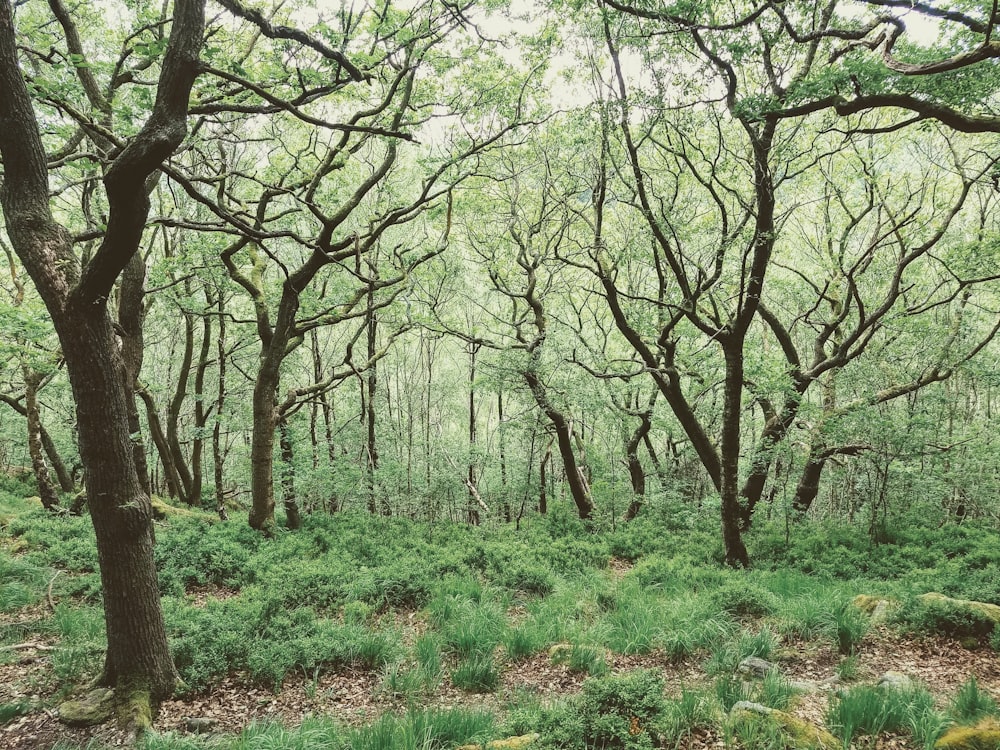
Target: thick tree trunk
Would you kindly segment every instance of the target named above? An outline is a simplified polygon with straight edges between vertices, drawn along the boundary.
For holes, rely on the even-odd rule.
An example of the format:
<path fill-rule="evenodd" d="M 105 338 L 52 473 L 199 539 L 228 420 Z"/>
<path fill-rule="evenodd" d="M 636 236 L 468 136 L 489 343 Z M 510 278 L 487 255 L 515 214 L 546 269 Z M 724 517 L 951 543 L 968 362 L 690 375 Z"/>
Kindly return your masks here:
<path fill-rule="evenodd" d="M 796 488 L 795 494 L 792 501 L 792 508 L 798 515 L 805 515 L 818 495 L 822 471 L 828 458 L 821 456 L 814 446 L 810 448 L 810 452 Z"/>
<path fill-rule="evenodd" d="M 170 657 L 160 604 L 153 554 L 152 513 L 148 495 L 144 492 L 135 467 L 133 447 L 130 437 L 123 363 L 105 305 L 89 305 L 84 309 L 71 309 L 56 320 L 77 408 L 79 440 L 90 513 L 96 532 L 106 620 L 108 648 L 102 682 L 147 691 L 156 699 L 172 694 L 177 679 Z"/>
<path fill-rule="evenodd" d="M 91 518 L 95 531 L 106 623 L 107 649 L 101 682 L 113 686 L 121 717 L 137 727 L 148 727 L 151 703 L 172 693 L 176 684 L 161 610 L 153 552 L 152 507 L 138 475 L 130 433 L 124 366 L 106 303 L 115 281 L 139 246 L 150 208 L 144 183 L 183 140 L 192 86 L 196 77 L 204 27 L 204 0 L 176 0 L 151 117 L 115 156 L 103 177 L 109 217 L 99 249 L 82 268 L 67 230 L 54 220 L 50 204 L 46 156 L 30 94 L 22 76 L 10 0 L 0 0 L 0 154 L 5 170 L 0 196 L 9 239 L 47 307 L 61 344 L 76 405 L 78 435 Z"/>
<path fill-rule="evenodd" d="M 40 411 L 37 399 L 37 391 L 42 379 L 41 374 L 26 364 L 23 369 L 25 387 L 25 406 L 27 421 L 27 438 L 29 454 L 41 502 L 45 510 L 54 511 L 59 508 L 59 498 L 50 476 L 48 467 L 45 460 L 44 449 L 42 444 Z"/>
<path fill-rule="evenodd" d="M 273 534 L 275 523 L 274 517 L 275 505 L 273 482 L 273 458 L 275 431 L 277 424 L 277 409 L 275 394 L 279 381 L 278 372 L 280 358 L 270 352 L 262 359 L 255 383 L 253 395 L 253 427 L 251 441 L 251 480 L 252 506 L 249 516 L 249 523 L 251 527 L 269 536 Z"/>

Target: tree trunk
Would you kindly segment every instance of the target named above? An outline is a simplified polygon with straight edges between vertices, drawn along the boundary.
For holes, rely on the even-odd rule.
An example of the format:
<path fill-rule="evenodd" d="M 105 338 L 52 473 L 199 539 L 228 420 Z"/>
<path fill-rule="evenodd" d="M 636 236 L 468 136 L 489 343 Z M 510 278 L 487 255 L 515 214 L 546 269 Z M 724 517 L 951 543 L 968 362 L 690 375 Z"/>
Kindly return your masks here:
<path fill-rule="evenodd" d="M 297 530 L 301 528 L 302 524 L 299 508 L 295 494 L 294 471 L 294 458 L 293 447 L 286 417 L 282 416 L 278 424 L 279 438 L 279 445 L 281 457 L 281 484 L 283 496 L 283 502 L 286 513 L 286 527 L 291 530 Z"/>
<path fill-rule="evenodd" d="M 211 318 L 207 310 L 202 319 L 202 337 L 198 360 L 195 371 L 194 388 L 194 429 L 192 438 L 190 466 L 191 472 L 190 503 L 200 506 L 202 502 L 204 435 L 210 409 L 205 409 L 204 392 L 205 378 L 211 351 L 212 335 Z M 213 300 L 206 296 L 207 308 L 213 306 Z"/>
<path fill-rule="evenodd" d="M 583 469 L 578 462 L 574 449 L 574 438 L 569 420 L 558 410 L 550 402 L 544 385 L 534 370 L 526 368 L 521 374 L 535 398 L 536 402 L 551 423 L 556 435 L 556 443 L 564 468 L 568 485 L 580 518 L 586 520 L 590 518 L 594 509 L 589 487 Z"/>
<path fill-rule="evenodd" d="M 634 519 L 640 511 L 645 500 L 646 488 L 646 474 L 639 459 L 638 450 L 639 446 L 648 436 L 651 429 L 651 411 L 647 411 L 640 414 L 640 423 L 630 437 L 626 444 L 626 457 L 633 495 L 632 499 L 624 517 L 626 521 Z"/>
<path fill-rule="evenodd" d="M 138 408 L 136 402 L 136 393 L 144 356 L 143 328 L 145 315 L 144 304 L 145 265 L 141 255 L 137 252 L 130 258 L 123 271 L 119 292 L 118 320 L 120 331 L 122 356 L 125 368 L 124 381 L 128 411 L 129 427 L 132 438 L 137 473 L 143 489 L 147 494 L 151 493 L 149 474 L 146 458 L 146 449 L 142 436 Z"/>
<path fill-rule="evenodd" d="M 186 397 L 187 385 L 193 358 L 194 340 L 194 323 L 191 315 L 184 313 L 184 332 L 182 361 L 179 370 L 175 390 L 168 406 L 166 426 L 166 440 L 177 476 L 180 482 L 180 499 L 191 506 L 198 501 L 192 495 L 193 483 L 192 476 L 180 444 L 178 428 L 181 410 Z"/>
<path fill-rule="evenodd" d="M 144 403 L 146 412 L 148 428 L 162 466 L 169 497 L 183 497 L 183 490 L 166 437 L 164 433 L 155 402 L 150 392 L 146 388 L 142 388 L 136 393 Z"/>
<path fill-rule="evenodd" d="M 104 174 L 109 219 L 101 244 L 84 269 L 74 253 L 71 236 L 52 216 L 48 185 L 47 160 L 31 98 L 22 76 L 10 0 L 0 0 L 0 154 L 5 169 L 0 197 L 9 238 L 47 308 L 61 344 L 76 405 L 78 435 L 91 518 L 95 530 L 106 625 L 107 649 L 101 682 L 113 686 L 121 717 L 140 728 L 149 726 L 150 703 L 172 694 L 176 684 L 159 598 L 154 560 L 151 504 L 138 475 L 130 433 L 124 364 L 106 303 L 114 283 L 139 246 L 150 206 L 144 183 L 184 139 L 191 90 L 197 74 L 204 27 L 204 0 L 177 0 L 152 112 L 140 131 L 128 140 Z"/>
<path fill-rule="evenodd" d="M 226 367 L 224 294 L 220 288 L 218 292 L 217 308 L 218 312 L 218 332 L 216 340 L 216 354 L 218 362 L 217 387 L 217 395 L 215 405 L 215 417 L 212 434 L 213 472 L 215 491 L 216 510 L 221 520 L 227 520 L 228 516 L 225 503 L 224 476 L 224 457 L 222 449 L 221 432 L 223 412 L 226 394 Z"/>
<path fill-rule="evenodd" d="M 721 481 L 721 519 L 726 562 L 731 567 L 749 568 L 749 557 L 741 536 L 739 492 L 739 468 L 743 375 L 743 361 L 742 338 L 737 341 L 723 342 L 726 369 L 725 374 L 720 455 Z"/>
<path fill-rule="evenodd" d="M 39 436 L 45 453 L 58 480 L 60 488 L 63 492 L 72 492 L 75 488 L 75 483 L 72 474 L 61 457 L 51 437 L 41 422 L 39 422 Z M 28 416 L 25 406 L 13 398 L 4 394 L 0 394 L 0 401 L 6 404 L 22 416 Z"/>
<path fill-rule="evenodd" d="M 476 478 L 474 456 L 476 444 L 476 421 L 475 388 L 476 356 L 479 348 L 479 344 L 471 344 L 470 349 L 470 358 L 468 400 L 468 443 L 469 457 L 467 469 L 468 498 L 467 521 L 473 525 L 479 525 L 481 520 L 478 505 Z"/>
<path fill-rule="evenodd" d="M 827 458 L 820 455 L 815 446 L 812 446 L 798 483 L 792 502 L 792 508 L 799 515 L 805 515 L 818 495 L 821 477 Z"/>
<path fill-rule="evenodd" d="M 177 681 L 169 655 L 161 610 L 153 556 L 152 513 L 148 495 L 143 490 L 136 470 L 130 436 L 123 365 L 105 305 L 95 309 L 69 310 L 58 326 L 76 403 L 81 457 L 84 463 L 88 503 L 97 536 L 107 631 L 108 649 L 102 681 L 107 684 L 142 685 L 159 698 L 171 694 Z"/>
<path fill-rule="evenodd" d="M 253 393 L 253 425 L 251 441 L 251 481 L 252 505 L 249 516 L 249 526 L 269 536 L 274 533 L 274 518 L 275 506 L 273 482 L 273 456 L 275 431 L 277 424 L 277 407 L 275 395 L 279 382 L 280 355 L 275 355 L 273 344 L 262 358 Z"/>
<path fill-rule="evenodd" d="M 22 367 L 25 386 L 25 405 L 27 421 L 27 438 L 29 454 L 41 502 L 45 510 L 54 511 L 59 508 L 59 498 L 51 479 L 45 458 L 41 435 L 41 422 L 37 396 L 38 387 L 42 379 L 41 374 L 28 365 Z"/>

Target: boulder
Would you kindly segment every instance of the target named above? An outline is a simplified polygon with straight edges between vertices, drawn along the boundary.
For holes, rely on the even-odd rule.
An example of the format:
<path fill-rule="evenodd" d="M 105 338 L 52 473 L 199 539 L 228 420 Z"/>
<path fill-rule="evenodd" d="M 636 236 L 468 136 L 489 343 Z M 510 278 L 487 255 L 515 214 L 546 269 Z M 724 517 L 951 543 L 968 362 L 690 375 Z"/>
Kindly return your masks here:
<path fill-rule="evenodd" d="M 734 728 L 751 724 L 766 724 L 770 729 L 779 731 L 784 740 L 784 746 L 790 750 L 838 750 L 842 744 L 829 732 L 789 713 L 748 701 L 741 701 L 734 704 L 729 714 L 729 719 Z"/>
<path fill-rule="evenodd" d="M 740 662 L 737 668 L 737 672 L 742 675 L 753 678 L 764 678 L 773 670 L 778 669 L 775 665 L 759 657 L 747 657 Z"/>
<path fill-rule="evenodd" d="M 886 622 L 891 614 L 902 605 L 898 600 L 887 598 L 881 598 L 863 594 L 859 594 L 850 602 L 853 606 L 869 617 L 872 624 L 880 624 Z"/>
<path fill-rule="evenodd" d="M 917 597 L 918 601 L 928 604 L 943 605 L 960 609 L 971 610 L 983 616 L 996 624 L 1000 624 L 1000 606 L 994 604 L 969 600 L 955 599 L 936 592 L 928 592 Z"/>
<path fill-rule="evenodd" d="M 879 679 L 877 683 L 877 687 L 888 690 L 908 690 L 914 686 L 913 680 L 907 675 L 899 671 L 891 670 L 884 673 Z"/>
<path fill-rule="evenodd" d="M 58 717 L 61 722 L 70 726 L 92 726 L 105 723 L 112 718 L 114 711 L 114 691 L 107 688 L 98 688 L 90 692 L 78 700 L 68 701 L 61 704 L 58 709 Z"/>
<path fill-rule="evenodd" d="M 210 717 L 194 717 L 186 719 L 185 727 L 188 732 L 196 734 L 204 734 L 212 731 L 218 726 L 218 719 Z"/>
<path fill-rule="evenodd" d="M 529 734 L 491 741 L 482 745 L 478 744 L 470 744 L 461 746 L 456 750 L 490 750 L 518 750 L 527 747 L 537 741 L 540 736 L 537 732 Z"/>
<path fill-rule="evenodd" d="M 1000 750 L 1000 722 L 995 718 L 987 718 L 972 726 L 960 726 L 952 727 L 941 736 L 935 744 L 935 750 Z"/>

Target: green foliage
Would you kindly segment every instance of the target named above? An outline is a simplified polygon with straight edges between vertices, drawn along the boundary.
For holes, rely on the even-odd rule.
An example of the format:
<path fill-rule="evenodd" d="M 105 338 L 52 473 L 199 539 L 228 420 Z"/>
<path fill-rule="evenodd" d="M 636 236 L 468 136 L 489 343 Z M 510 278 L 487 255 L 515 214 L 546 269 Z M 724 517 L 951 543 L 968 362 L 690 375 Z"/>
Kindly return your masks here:
<path fill-rule="evenodd" d="M 844 602 L 833 609 L 830 628 L 835 637 L 839 655 L 850 656 L 855 654 L 860 643 L 869 630 L 870 624 L 868 617 L 850 602 Z"/>
<path fill-rule="evenodd" d="M 0 580 L 5 581 L 0 589 L 0 612 L 10 612 L 37 602 L 44 596 L 46 580 L 51 574 L 50 570 L 22 559 L 9 556 L 5 551 L 0 550 Z"/>
<path fill-rule="evenodd" d="M 304 607 L 286 609 L 280 598 L 269 597 L 255 587 L 248 587 L 241 596 L 222 600 L 209 600 L 203 608 L 192 607 L 173 600 L 165 600 L 165 612 L 175 663 L 188 690 L 200 690 L 232 671 L 246 670 L 252 678 L 268 684 L 279 685 L 289 672 L 352 665 L 368 669 L 378 669 L 397 660 L 401 652 L 400 634 L 392 630 L 372 629 L 354 624 L 341 623 L 318 617 L 313 609 Z"/>
<path fill-rule="evenodd" d="M 857 735 L 877 735 L 884 732 L 908 731 L 926 745 L 936 728 L 943 728 L 943 723 L 935 716 L 933 698 L 927 690 L 921 687 L 902 689 L 865 686 L 858 686 L 842 692 L 832 700 L 827 713 L 827 724 L 848 746 Z"/>
<path fill-rule="evenodd" d="M 72 684 L 96 673 L 100 666 L 100 660 L 106 645 L 104 617 L 100 609 L 92 606 L 79 607 L 66 604 L 58 604 L 48 625 L 60 639 L 51 657 L 53 671 L 61 682 Z"/>
<path fill-rule="evenodd" d="M 986 639 L 994 632 L 995 623 L 983 613 L 972 608 L 939 601 L 913 598 L 903 603 L 903 607 L 895 614 L 895 619 L 906 627 L 916 632 L 945 635 L 954 638 L 971 638 Z"/>
<path fill-rule="evenodd" d="M 659 723 L 663 718 L 666 711 L 666 701 L 663 694 L 663 677 L 654 670 L 638 670 L 620 675 L 588 679 L 584 683 L 578 706 L 582 726 L 584 742 L 588 747 L 634 749 L 653 747 Z"/>
<path fill-rule="evenodd" d="M 987 716 L 995 716 L 1000 714 L 1000 709 L 995 699 L 987 692 L 980 689 L 974 674 L 961 686 L 951 701 L 949 712 L 957 723 L 973 723 Z"/>
<path fill-rule="evenodd" d="M 24 699 L 20 699 L 15 701 L 7 703 L 0 703 L 0 725 L 7 724 L 13 719 L 26 714 L 31 710 L 31 706 L 30 702 Z"/>
<path fill-rule="evenodd" d="M 773 614 L 777 609 L 777 602 L 774 595 L 756 582 L 733 580 L 726 583 L 711 592 L 711 601 L 720 609 L 735 617 L 760 617 Z"/>
<path fill-rule="evenodd" d="M 451 682 L 456 688 L 470 692 L 479 693 L 486 693 L 495 691 L 500 684 L 500 672 L 492 655 L 478 652 L 473 652 L 460 661 L 451 672 Z"/>

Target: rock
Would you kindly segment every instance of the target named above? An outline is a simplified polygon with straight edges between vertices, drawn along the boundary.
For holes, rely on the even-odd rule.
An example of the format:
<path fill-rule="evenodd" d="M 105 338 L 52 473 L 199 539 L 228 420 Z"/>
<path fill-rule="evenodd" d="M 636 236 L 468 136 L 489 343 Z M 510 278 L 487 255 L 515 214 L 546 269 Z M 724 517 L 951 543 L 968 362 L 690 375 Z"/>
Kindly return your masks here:
<path fill-rule="evenodd" d="M 972 726 L 960 726 L 952 727 L 941 736 L 935 744 L 935 750 L 1000 750 L 1000 721 L 994 718 L 987 718 Z"/>
<path fill-rule="evenodd" d="M 737 672 L 743 675 L 751 677 L 762 678 L 766 676 L 773 670 L 778 669 L 775 665 L 759 657 L 747 657 L 740 662 L 737 668 Z"/>
<path fill-rule="evenodd" d="M 763 715 L 767 715 L 772 713 L 776 710 L 758 703 L 749 701 L 739 701 L 734 704 L 730 710 L 730 717 L 734 716 L 737 712 L 748 712 Z"/>
<path fill-rule="evenodd" d="M 967 600 L 955 599 L 936 592 L 928 592 L 917 597 L 918 601 L 927 604 L 937 604 L 966 609 L 971 610 L 983 616 L 996 624 L 1000 624 L 1000 606 L 990 603 Z"/>
<path fill-rule="evenodd" d="M 489 741 L 483 745 L 477 744 L 471 744 L 460 746 L 457 750 L 499 750 L 517 750 L 529 746 L 539 739 L 540 735 L 536 733 L 512 737 L 505 739 Z"/>
<path fill-rule="evenodd" d="M 186 508 L 171 505 L 158 496 L 154 495 L 149 498 L 154 518 L 158 520 L 168 520 L 175 517 L 182 518 L 193 518 L 217 520 L 214 516 Z"/>
<path fill-rule="evenodd" d="M 68 701 L 61 704 L 58 709 L 58 717 L 61 722 L 70 726 L 91 726 L 105 723 L 112 717 L 114 709 L 114 691 L 107 688 L 98 688 L 88 693 L 81 700 Z"/>
<path fill-rule="evenodd" d="M 756 703 L 745 701 L 736 702 L 730 712 L 729 718 L 738 734 L 740 725 L 745 727 L 757 723 L 764 723 L 781 734 L 784 740 L 784 746 L 790 750 L 838 750 L 842 744 L 827 731 L 791 714 Z"/>
<path fill-rule="evenodd" d="M 218 719 L 209 717 L 194 717 L 186 719 L 185 726 L 188 732 L 196 734 L 204 734 L 210 732 L 216 728 L 218 724 Z"/>
<path fill-rule="evenodd" d="M 877 687 L 890 690 L 906 690 L 913 687 L 913 682 L 911 678 L 902 672 L 891 670 L 883 674 L 878 680 Z"/>
<path fill-rule="evenodd" d="M 853 606 L 868 616 L 872 624 L 880 624 L 886 622 L 893 611 L 897 610 L 901 605 L 898 600 L 886 598 L 881 598 L 863 594 L 859 594 L 850 602 Z"/>
<path fill-rule="evenodd" d="M 793 690 L 804 693 L 829 692 L 833 690 L 840 684 L 840 678 L 835 675 L 822 680 L 789 680 L 788 683 Z"/>

